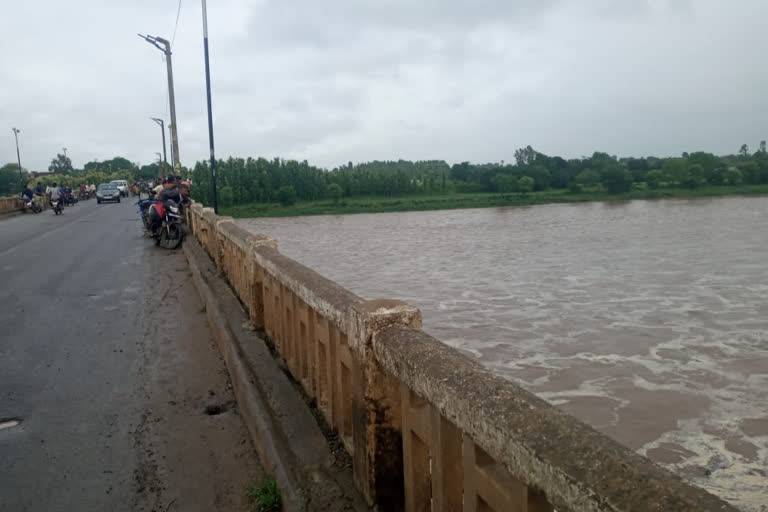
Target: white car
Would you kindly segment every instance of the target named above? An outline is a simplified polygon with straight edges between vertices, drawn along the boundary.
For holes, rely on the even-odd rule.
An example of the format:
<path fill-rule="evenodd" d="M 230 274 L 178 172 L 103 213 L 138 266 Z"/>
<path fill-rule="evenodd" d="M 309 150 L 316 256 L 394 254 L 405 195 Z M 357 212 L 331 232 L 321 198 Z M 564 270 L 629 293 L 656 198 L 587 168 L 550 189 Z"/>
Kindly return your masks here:
<path fill-rule="evenodd" d="M 126 197 L 128 196 L 128 185 L 126 180 L 113 180 L 109 183 L 116 185 L 119 191 L 121 196 Z"/>

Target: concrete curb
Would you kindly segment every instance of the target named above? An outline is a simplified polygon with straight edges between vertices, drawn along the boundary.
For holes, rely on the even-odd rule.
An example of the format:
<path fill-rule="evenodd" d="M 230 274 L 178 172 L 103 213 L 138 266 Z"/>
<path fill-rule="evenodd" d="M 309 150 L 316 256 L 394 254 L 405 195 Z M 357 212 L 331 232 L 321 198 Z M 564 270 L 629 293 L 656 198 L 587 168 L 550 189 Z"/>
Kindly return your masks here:
<path fill-rule="evenodd" d="M 339 472 L 332 468 L 333 458 L 325 438 L 305 403 L 276 362 L 264 341 L 251 330 L 249 320 L 240 303 L 226 282 L 219 276 L 215 266 L 194 237 L 187 237 L 183 244 L 183 249 L 189 263 L 197 290 L 205 306 L 207 316 L 220 351 L 228 369 L 241 414 L 249 430 L 255 447 L 266 470 L 274 475 L 282 493 L 283 509 L 290 512 L 346 510 L 367 510 L 354 488 L 350 475 L 348 481 L 339 481 Z"/>

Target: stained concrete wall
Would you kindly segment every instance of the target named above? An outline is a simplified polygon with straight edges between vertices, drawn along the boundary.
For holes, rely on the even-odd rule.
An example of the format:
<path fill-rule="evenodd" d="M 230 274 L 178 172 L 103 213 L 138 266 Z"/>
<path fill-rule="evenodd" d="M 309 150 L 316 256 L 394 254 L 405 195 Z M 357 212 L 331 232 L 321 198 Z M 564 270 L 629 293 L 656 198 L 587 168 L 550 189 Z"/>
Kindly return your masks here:
<path fill-rule="evenodd" d="M 333 427 L 352 458 L 355 483 L 369 504 L 381 510 L 550 511 L 736 511 L 733 507 L 654 464 L 509 381 L 493 374 L 468 358 L 421 331 L 420 310 L 397 300 L 365 300 L 279 252 L 275 240 L 266 235 L 252 235 L 235 225 L 231 218 L 217 216 L 197 203 L 187 210 L 188 225 L 248 311 L 254 327 L 264 331 L 296 380 L 317 403 L 328 424 Z"/>
<path fill-rule="evenodd" d="M 0 197 L 0 214 L 9 213 L 21 210 L 22 206 L 22 202 L 17 197 Z"/>

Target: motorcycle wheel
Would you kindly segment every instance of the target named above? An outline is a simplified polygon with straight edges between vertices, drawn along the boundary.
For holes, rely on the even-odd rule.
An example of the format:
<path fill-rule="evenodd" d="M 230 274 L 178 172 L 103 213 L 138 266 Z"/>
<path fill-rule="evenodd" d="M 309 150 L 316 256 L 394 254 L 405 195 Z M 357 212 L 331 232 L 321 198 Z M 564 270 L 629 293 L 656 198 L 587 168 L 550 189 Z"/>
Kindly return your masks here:
<path fill-rule="evenodd" d="M 172 223 L 167 226 L 167 229 L 163 229 L 160 236 L 160 245 L 167 249 L 172 250 L 179 247 L 183 238 L 183 231 L 181 225 L 177 223 Z"/>

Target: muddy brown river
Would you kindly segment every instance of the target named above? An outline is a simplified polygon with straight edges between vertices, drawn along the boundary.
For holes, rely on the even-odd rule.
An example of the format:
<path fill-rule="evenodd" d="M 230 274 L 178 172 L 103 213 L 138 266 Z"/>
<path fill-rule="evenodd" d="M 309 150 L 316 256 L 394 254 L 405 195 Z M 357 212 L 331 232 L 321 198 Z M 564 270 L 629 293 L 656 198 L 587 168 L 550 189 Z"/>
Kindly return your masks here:
<path fill-rule="evenodd" d="M 364 297 L 402 299 L 422 310 L 426 331 L 630 447 L 745 510 L 768 511 L 768 197 L 733 197 L 727 198 L 548 205 L 528 207 L 238 220 L 249 231 L 274 235 L 282 252 Z"/>

